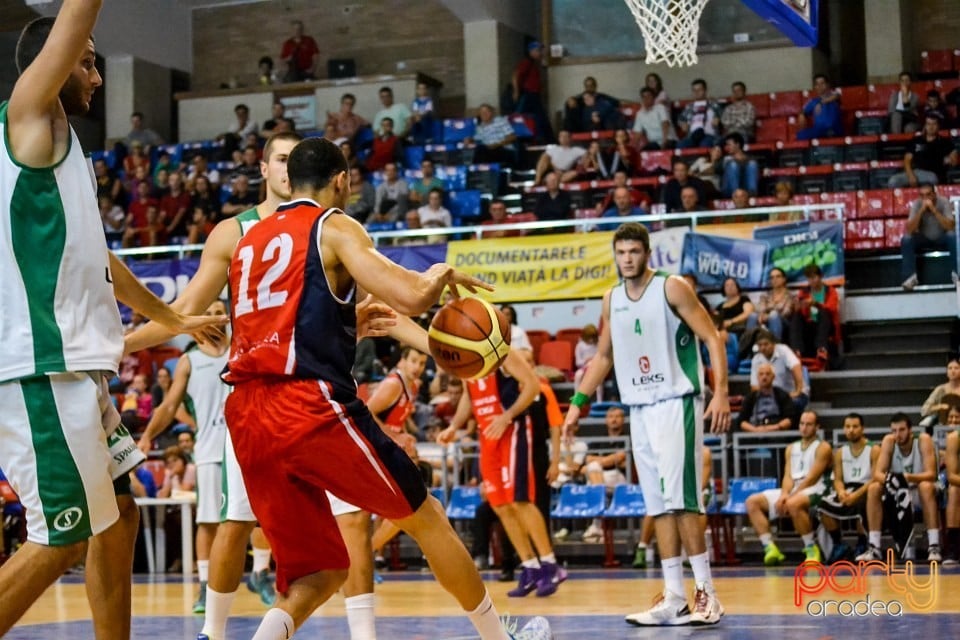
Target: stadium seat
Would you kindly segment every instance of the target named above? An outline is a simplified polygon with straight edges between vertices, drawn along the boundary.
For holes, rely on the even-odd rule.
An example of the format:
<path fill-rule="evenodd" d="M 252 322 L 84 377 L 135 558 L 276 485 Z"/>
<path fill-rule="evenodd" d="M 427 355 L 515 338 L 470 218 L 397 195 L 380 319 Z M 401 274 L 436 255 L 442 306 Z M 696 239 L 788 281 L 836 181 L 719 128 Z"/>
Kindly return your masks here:
<path fill-rule="evenodd" d="M 476 486 L 459 485 L 452 488 L 446 509 L 446 513 L 449 519 L 454 520 L 470 520 L 474 519 L 477 507 L 481 504 L 480 488 Z"/>
<path fill-rule="evenodd" d="M 809 153 L 810 141 L 785 141 L 785 139 L 781 139 L 776 143 L 777 153 L 777 163 L 779 167 L 784 168 L 801 166 L 807 164 L 807 157 Z"/>
<path fill-rule="evenodd" d="M 869 99 L 869 92 L 867 86 L 861 85 L 842 87 L 837 89 L 841 95 L 841 101 L 842 105 L 845 110 L 854 110 L 867 108 Z"/>
<path fill-rule="evenodd" d="M 880 109 L 885 110 L 888 108 L 890 95 L 899 90 L 899 85 L 895 83 L 888 83 L 884 84 L 868 85 L 868 100 L 867 109 Z"/>
<path fill-rule="evenodd" d="M 566 328 L 557 330 L 555 337 L 556 340 L 564 340 L 570 343 L 575 349 L 582 333 L 582 328 Z"/>
<path fill-rule="evenodd" d="M 446 498 L 445 493 L 443 487 L 432 487 L 429 491 L 431 495 L 439 501 L 442 505 L 446 504 Z"/>
<path fill-rule="evenodd" d="M 811 141 L 811 146 L 809 154 L 809 162 L 813 165 L 830 165 L 843 161 L 844 145 L 845 143 L 843 138 L 825 138 Z"/>
<path fill-rule="evenodd" d="M 871 189 L 886 189 L 891 176 L 903 170 L 902 160 L 880 160 L 871 162 L 870 177 L 869 185 Z"/>
<path fill-rule="evenodd" d="M 905 134 L 884 134 L 880 136 L 880 140 L 878 152 L 878 159 L 882 161 L 902 161 L 905 154 L 911 147 L 914 138 L 914 134 L 907 133 Z"/>
<path fill-rule="evenodd" d="M 856 219 L 885 218 L 892 214 L 894 203 L 892 190 L 882 189 L 874 189 L 876 190 L 860 191 L 857 192 L 858 204 Z"/>
<path fill-rule="evenodd" d="M 425 156 L 424 147 L 419 145 L 412 145 L 408 146 L 405 146 L 403 150 L 404 157 L 403 162 L 404 167 L 408 169 L 419 169 L 420 166 Z"/>
<path fill-rule="evenodd" d="M 538 364 L 553 367 L 565 373 L 569 378 L 572 374 L 574 370 L 573 347 L 569 342 L 562 340 L 552 340 L 543 344 L 540 349 Z"/>
<path fill-rule="evenodd" d="M 767 142 L 774 143 L 785 141 L 787 140 L 787 126 L 788 122 L 786 117 L 771 117 L 764 119 L 757 119 L 756 124 L 756 139 L 758 143 L 763 143 Z"/>
<path fill-rule="evenodd" d="M 623 408 L 624 405 L 618 402 L 610 401 L 605 402 L 595 402 L 590 405 L 589 417 L 594 418 L 601 418 L 605 417 L 606 413 L 610 408 L 617 407 Z"/>
<path fill-rule="evenodd" d="M 475 136 L 476 124 L 474 118 L 455 118 L 451 119 L 444 119 L 442 123 L 443 129 L 443 139 L 444 143 L 458 143 Z"/>
<path fill-rule="evenodd" d="M 884 220 L 885 234 L 885 247 L 892 249 L 900 249 L 902 238 L 905 232 L 907 218 L 889 218 Z"/>
<path fill-rule="evenodd" d="M 821 203 L 836 203 L 844 205 L 844 210 L 843 219 L 855 218 L 857 214 L 857 196 L 855 192 L 835 192 L 820 194 Z M 815 211 L 812 219 L 823 220 L 839 220 L 841 217 L 836 210 Z"/>
<path fill-rule="evenodd" d="M 801 91 L 783 91 L 769 94 L 769 112 L 771 117 L 785 117 L 796 116 L 801 110 L 803 106 L 803 99 Z"/>
<path fill-rule="evenodd" d="M 641 489 L 638 484 L 622 484 L 615 487 L 610 502 L 603 515 L 603 527 L 605 552 L 604 567 L 609 568 L 615 567 L 621 564 L 615 557 L 614 530 L 614 518 L 642 518 L 647 514 Z"/>
<path fill-rule="evenodd" d="M 873 135 L 879 135 L 885 132 L 888 115 L 886 109 L 866 109 L 854 111 L 855 127 L 856 134 L 860 136 Z"/>
<path fill-rule="evenodd" d="M 549 332 L 545 330 L 533 329 L 527 329 L 526 333 L 534 353 L 535 361 L 539 362 L 539 357 L 542 345 L 552 340 Z"/>
<path fill-rule="evenodd" d="M 892 206 L 889 215 L 894 218 L 907 217 L 913 204 L 919 197 L 919 188 L 897 188 L 892 191 L 893 197 Z M 942 186 L 939 190 L 942 192 Z"/>
<path fill-rule="evenodd" d="M 920 73 L 925 74 L 951 73 L 954 69 L 953 64 L 954 49 L 943 49 L 941 50 L 927 50 L 921 51 L 920 58 Z"/>
<path fill-rule="evenodd" d="M 713 532 L 714 558 L 715 562 L 731 565 L 740 563 L 736 556 L 736 544 L 734 524 L 734 517 L 746 515 L 746 499 L 752 494 L 779 487 L 779 482 L 777 478 L 742 477 L 731 479 L 727 487 L 726 501 L 720 509 L 711 511 L 708 515 L 710 526 Z"/>
<path fill-rule="evenodd" d="M 490 164 L 472 165 L 467 169 L 466 184 L 467 188 L 477 190 L 497 196 L 501 190 L 501 173 L 499 163 Z"/>
<path fill-rule="evenodd" d="M 669 150 L 661 151 L 649 151 L 641 152 L 641 168 L 644 173 L 651 174 L 670 173 L 672 169 L 673 152 Z"/>
<path fill-rule="evenodd" d="M 467 190 L 467 177 L 468 171 L 466 167 L 462 166 L 443 166 L 436 168 L 436 177 L 440 179 L 444 185 L 444 190 L 448 192 Z"/>
<path fill-rule="evenodd" d="M 472 190 L 465 190 L 461 191 L 449 191 L 447 194 L 447 205 L 451 214 L 455 219 L 476 218 L 480 216 L 481 212 L 481 195 L 480 191 Z"/>
<path fill-rule="evenodd" d="M 796 190 L 798 194 L 816 194 L 833 191 L 833 173 L 834 169 L 832 165 L 799 166 L 796 181 Z"/>
<path fill-rule="evenodd" d="M 562 486 L 557 504 L 551 513 L 551 518 L 586 519 L 598 518 L 603 515 L 605 508 L 606 487 L 602 485 L 582 485 L 569 483 Z"/>
<path fill-rule="evenodd" d="M 508 118 L 516 136 L 521 139 L 529 139 L 534 137 L 536 133 L 536 127 L 532 117 L 524 114 L 511 114 Z"/>
<path fill-rule="evenodd" d="M 856 191 L 865 189 L 868 185 L 869 177 L 869 164 L 865 162 L 859 162 L 855 163 L 843 163 L 834 165 L 833 185 L 833 189 L 837 191 Z"/>
<path fill-rule="evenodd" d="M 769 117 L 770 105 L 770 94 L 766 93 L 761 94 L 749 94 L 744 98 L 753 105 L 755 110 L 755 117 L 758 119 L 763 119 Z"/>

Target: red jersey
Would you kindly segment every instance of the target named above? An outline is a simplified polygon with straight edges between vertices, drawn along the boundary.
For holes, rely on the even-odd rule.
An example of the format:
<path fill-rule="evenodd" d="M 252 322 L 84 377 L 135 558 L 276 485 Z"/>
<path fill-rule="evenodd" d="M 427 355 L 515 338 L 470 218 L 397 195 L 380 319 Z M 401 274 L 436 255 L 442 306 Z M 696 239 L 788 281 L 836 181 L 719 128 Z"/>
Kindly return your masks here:
<path fill-rule="evenodd" d="M 355 354 L 356 324 L 354 289 L 342 301 L 329 288 L 319 250 L 323 222 L 336 209 L 325 209 L 310 199 L 301 199 L 280 206 L 275 214 L 251 227 L 238 244 L 231 262 L 229 282 L 232 305 L 232 330 L 231 353 L 224 378 L 227 382 L 236 383 L 259 378 L 312 378 L 327 381 L 336 395 L 345 394 L 353 399 L 356 393 L 356 384 L 351 374 Z"/>
<path fill-rule="evenodd" d="M 504 375 L 501 371 L 497 371 L 477 380 L 470 380 L 466 382 L 473 409 L 473 414 L 478 424 L 478 430 L 481 436 L 495 417 L 504 413 L 506 407 L 511 406 L 519 396 L 519 385 L 516 379 Z"/>
<path fill-rule="evenodd" d="M 402 388 L 402 393 L 392 405 L 377 415 L 378 419 L 393 432 L 398 433 L 404 432 L 407 420 L 412 414 L 415 408 L 415 400 L 420 388 L 420 380 L 415 380 L 409 386 L 399 371 L 393 371 L 389 375 L 394 376 L 400 381 Z"/>

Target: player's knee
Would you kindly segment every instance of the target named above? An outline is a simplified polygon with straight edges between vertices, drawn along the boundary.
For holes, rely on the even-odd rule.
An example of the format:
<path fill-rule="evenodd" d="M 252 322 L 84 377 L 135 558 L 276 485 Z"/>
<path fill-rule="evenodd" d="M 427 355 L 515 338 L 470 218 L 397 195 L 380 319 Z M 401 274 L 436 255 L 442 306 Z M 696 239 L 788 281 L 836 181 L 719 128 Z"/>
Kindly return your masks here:
<path fill-rule="evenodd" d="M 917 486 L 919 494 L 921 498 L 927 499 L 931 498 L 935 496 L 935 487 L 933 483 L 928 481 L 921 481 Z"/>
<path fill-rule="evenodd" d="M 132 528 L 136 529 L 139 524 L 140 516 L 140 511 L 132 495 L 117 495 L 117 503 L 119 514 L 119 519 Z"/>

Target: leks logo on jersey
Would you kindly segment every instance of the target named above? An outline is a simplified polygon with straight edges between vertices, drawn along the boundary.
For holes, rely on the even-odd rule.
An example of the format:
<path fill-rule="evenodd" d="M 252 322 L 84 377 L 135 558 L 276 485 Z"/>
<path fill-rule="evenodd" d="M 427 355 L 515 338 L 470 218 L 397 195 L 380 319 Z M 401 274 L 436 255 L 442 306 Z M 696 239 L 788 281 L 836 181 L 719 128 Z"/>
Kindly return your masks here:
<path fill-rule="evenodd" d="M 649 357 L 645 356 L 641 356 L 639 359 L 639 365 L 641 373 L 645 374 L 649 374 L 650 370 L 650 362 Z"/>
<path fill-rule="evenodd" d="M 641 375 L 638 377 L 633 377 L 632 382 L 635 386 L 643 386 L 653 384 L 663 383 L 665 380 L 663 373 L 655 373 L 651 374 L 652 366 L 649 356 L 641 356 L 638 361 L 638 365 Z"/>

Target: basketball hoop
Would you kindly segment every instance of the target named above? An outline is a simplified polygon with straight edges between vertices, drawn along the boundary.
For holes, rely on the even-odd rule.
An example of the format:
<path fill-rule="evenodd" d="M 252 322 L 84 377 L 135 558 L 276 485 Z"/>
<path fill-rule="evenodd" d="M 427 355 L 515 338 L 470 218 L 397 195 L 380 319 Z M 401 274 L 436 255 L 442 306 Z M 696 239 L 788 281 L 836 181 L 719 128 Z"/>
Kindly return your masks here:
<path fill-rule="evenodd" d="M 696 52 L 698 40 L 699 22 L 703 9 L 708 0 L 625 0 L 635 18 L 645 40 L 647 65 L 663 62 L 672 67 L 692 66 L 698 62 Z"/>

